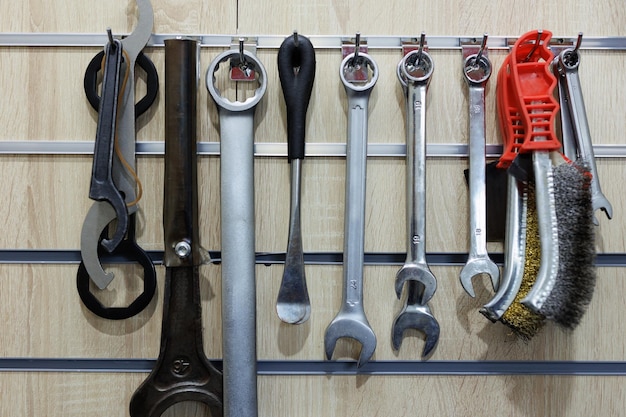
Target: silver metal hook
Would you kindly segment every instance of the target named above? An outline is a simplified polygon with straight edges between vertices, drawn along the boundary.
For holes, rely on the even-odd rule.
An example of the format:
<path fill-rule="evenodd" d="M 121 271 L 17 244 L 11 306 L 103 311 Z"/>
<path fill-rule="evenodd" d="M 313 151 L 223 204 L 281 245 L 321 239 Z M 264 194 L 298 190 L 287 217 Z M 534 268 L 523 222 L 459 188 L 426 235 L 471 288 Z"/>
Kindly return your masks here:
<path fill-rule="evenodd" d="M 527 56 L 524 60 L 524 62 L 525 62 L 529 61 L 534 52 L 536 51 L 540 44 L 541 38 L 543 34 L 543 30 L 538 30 L 537 37 L 536 41 L 533 47 Z"/>
<path fill-rule="evenodd" d="M 355 45 L 354 56 L 352 60 L 352 65 L 353 65 L 357 62 L 360 46 L 360 32 L 357 32 L 355 36 Z"/>
<path fill-rule="evenodd" d="M 245 39 L 243 38 L 239 38 L 239 56 L 240 66 L 246 67 L 246 61 L 244 53 L 244 43 Z"/>
<path fill-rule="evenodd" d="M 416 65 L 421 61 L 423 50 L 424 48 L 426 35 L 425 32 L 422 32 L 420 36 L 420 38 L 418 50 L 416 57 L 415 65 Z"/>
<path fill-rule="evenodd" d="M 484 33 L 481 45 L 477 54 L 475 58 L 474 63 L 475 65 L 479 65 L 481 59 L 485 48 L 487 43 L 488 35 L 487 33 Z"/>
<path fill-rule="evenodd" d="M 583 34 L 582 32 L 579 32 L 577 39 L 576 46 L 575 44 L 574 52 L 576 52 L 578 51 L 580 47 L 582 42 Z"/>
<path fill-rule="evenodd" d="M 299 45 L 298 33 L 297 30 L 294 30 L 293 33 L 293 37 L 295 46 L 298 47 Z"/>

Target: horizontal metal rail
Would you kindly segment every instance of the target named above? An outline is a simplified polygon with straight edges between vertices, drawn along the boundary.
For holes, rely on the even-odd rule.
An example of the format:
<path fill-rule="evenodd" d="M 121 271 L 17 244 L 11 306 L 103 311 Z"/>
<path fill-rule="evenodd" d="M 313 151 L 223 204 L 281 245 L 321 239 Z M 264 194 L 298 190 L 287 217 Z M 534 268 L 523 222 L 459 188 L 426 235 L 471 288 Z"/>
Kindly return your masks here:
<path fill-rule="evenodd" d="M 492 361 L 485 360 L 473 361 L 456 360 L 452 361 L 370 361 L 358 369 L 355 361 L 332 361 L 260 360 L 257 364 L 257 375 L 416 375 L 451 375 L 466 376 L 495 375 L 565 375 L 588 376 L 626 376 L 626 362 L 612 361 Z M 144 359 L 36 358 L 0 358 L 0 372 L 75 372 L 122 373 L 149 373 L 157 362 L 153 359 Z M 210 360 L 219 369 L 223 368 L 221 360 Z"/>
<path fill-rule="evenodd" d="M 78 264 L 81 260 L 80 250 L 73 250 L 2 249 L 0 253 L 0 264 Z M 401 265 L 405 262 L 406 254 L 397 252 L 369 252 L 364 255 L 364 265 Z M 463 266 L 468 258 L 468 253 L 457 253 L 431 252 L 426 255 L 428 264 L 435 266 Z M 311 265 L 340 265 L 343 261 L 343 254 L 339 252 L 305 252 L 304 257 L 305 263 Z M 595 263 L 596 267 L 626 267 L 626 253 L 600 253 L 596 255 Z M 258 252 L 255 258 L 257 264 L 266 265 L 283 264 L 285 260 L 285 252 L 278 253 Z M 119 255 L 102 254 L 101 261 L 106 264 L 129 263 L 135 262 L 135 260 Z M 161 265 L 163 261 L 163 251 L 146 251 L 155 265 Z M 206 252 L 210 260 L 206 262 L 216 264 L 221 263 L 221 255 L 219 251 L 211 250 Z M 491 253 L 490 258 L 499 265 L 503 265 L 503 253 Z"/>
<path fill-rule="evenodd" d="M 107 33 L 0 33 L 0 47 L 101 47 L 108 42 Z M 164 40 L 179 37 L 186 37 L 198 39 L 202 47 L 209 48 L 230 48 L 234 38 L 246 38 L 255 42 L 260 49 L 278 49 L 286 36 L 266 35 L 184 34 L 173 34 L 153 34 L 148 42 L 147 47 L 164 47 Z M 622 51 L 626 50 L 626 36 L 584 36 L 579 49 L 596 50 L 611 50 Z M 460 50 L 463 43 L 471 42 L 478 43 L 482 40 L 482 34 L 464 36 L 427 36 L 429 50 Z M 416 42 L 420 35 L 394 36 L 369 36 L 363 33 L 360 40 L 371 49 L 401 49 L 403 42 Z M 340 49 L 345 41 L 352 39 L 354 35 L 310 35 L 309 38 L 316 49 Z M 490 35 L 486 47 L 493 50 L 506 50 L 517 40 L 517 36 L 500 36 Z M 553 42 L 565 44 L 572 44 L 576 42 L 578 34 L 571 36 L 553 36 Z"/>
<path fill-rule="evenodd" d="M 0 141 L 0 155 L 93 155 L 94 141 L 59 141 L 29 140 L 27 141 Z M 429 143 L 427 147 L 427 157 L 434 158 L 446 158 L 451 157 L 468 158 L 468 145 L 461 143 L 451 143 L 443 144 Z M 346 143 L 335 143 L 306 143 L 305 148 L 305 154 L 309 157 L 346 157 Z M 404 157 L 406 153 L 406 147 L 404 143 L 368 143 L 368 157 Z M 259 157 L 287 157 L 287 144 L 283 142 L 259 142 L 254 144 L 254 154 Z M 593 146 L 595 158 L 626 158 L 626 144 L 597 144 Z M 136 145 L 136 155 L 164 155 L 164 141 L 138 141 Z M 197 155 L 214 156 L 220 155 L 220 142 L 197 142 Z M 486 146 L 486 153 L 488 158 L 498 158 L 502 153 L 502 145 L 491 144 Z"/>

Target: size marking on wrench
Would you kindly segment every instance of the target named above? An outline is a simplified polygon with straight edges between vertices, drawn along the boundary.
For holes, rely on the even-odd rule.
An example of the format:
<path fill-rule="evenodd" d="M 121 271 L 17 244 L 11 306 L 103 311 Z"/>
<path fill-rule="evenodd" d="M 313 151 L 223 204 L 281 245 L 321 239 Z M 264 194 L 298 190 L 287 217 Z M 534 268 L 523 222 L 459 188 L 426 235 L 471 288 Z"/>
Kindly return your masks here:
<path fill-rule="evenodd" d="M 434 63 L 424 47 L 424 33 L 420 41 L 420 48 L 407 53 L 397 66 L 397 75 L 405 93 L 406 103 L 406 132 L 407 138 L 406 165 L 406 220 L 408 232 L 407 243 L 407 257 L 404 264 L 396 275 L 395 288 L 398 299 L 400 299 L 405 282 L 410 281 L 417 281 L 424 287 L 420 294 L 418 302 L 424 306 L 433 296 L 437 287 L 437 282 L 426 261 L 426 177 L 426 97 L 428 88 L 434 69 Z"/>
<path fill-rule="evenodd" d="M 460 274 L 460 281 L 464 289 L 471 296 L 475 298 L 475 294 L 472 283 L 472 278 L 480 274 L 489 274 L 494 290 L 499 287 L 499 270 L 497 266 L 489 257 L 486 245 L 486 166 L 486 159 L 485 148 L 486 144 L 485 123 L 485 88 L 492 71 L 491 64 L 486 55 L 485 47 L 487 37 L 486 34 L 483 38 L 483 44 L 478 52 L 467 57 L 464 62 L 463 73 L 469 89 L 469 158 L 470 166 L 469 173 L 470 217 L 470 249 L 468 259 Z"/>
<path fill-rule="evenodd" d="M 239 52 L 230 50 L 221 54 L 213 60 L 206 74 L 207 88 L 219 111 L 220 131 L 220 163 L 222 271 L 222 312 L 224 400 L 224 416 L 248 416 L 253 417 L 257 415 L 256 330 L 255 233 L 254 204 L 254 113 L 267 88 L 267 74 L 263 65 L 251 52 L 244 50 Z M 215 74 L 221 64 L 236 58 L 241 60 L 240 53 L 244 54 L 245 65 L 256 74 L 259 85 L 253 96 L 243 102 L 232 102 L 221 96 L 215 85 Z"/>
<path fill-rule="evenodd" d="M 360 367 L 370 359 L 376 348 L 376 337 L 366 317 L 363 306 L 363 279 L 366 171 L 368 119 L 368 107 L 370 94 L 377 81 L 379 72 L 377 65 L 369 55 L 353 53 L 345 57 L 340 66 L 339 74 L 348 96 L 348 120 L 346 170 L 346 203 L 344 225 L 343 286 L 342 305 L 339 312 L 326 329 L 324 340 L 325 351 L 327 359 L 331 359 L 337 340 L 344 337 L 352 338 L 361 343 L 361 350 L 357 365 Z M 351 72 L 349 67 L 357 63 L 362 67 L 366 66 L 372 69 L 371 78 L 365 83 L 353 83 L 345 77 Z"/>

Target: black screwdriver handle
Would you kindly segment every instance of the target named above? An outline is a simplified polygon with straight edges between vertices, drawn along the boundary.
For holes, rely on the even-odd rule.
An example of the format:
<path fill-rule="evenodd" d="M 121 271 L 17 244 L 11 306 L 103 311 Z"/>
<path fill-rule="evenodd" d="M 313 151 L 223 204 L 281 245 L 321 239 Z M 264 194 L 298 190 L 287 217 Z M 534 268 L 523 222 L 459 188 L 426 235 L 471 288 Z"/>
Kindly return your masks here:
<path fill-rule="evenodd" d="M 294 34 L 284 40 L 279 49 L 278 56 L 278 71 L 287 111 L 288 149 L 288 161 L 304 158 L 306 115 L 310 100 L 315 74 L 316 61 L 314 48 L 309 39 L 301 35 Z"/>

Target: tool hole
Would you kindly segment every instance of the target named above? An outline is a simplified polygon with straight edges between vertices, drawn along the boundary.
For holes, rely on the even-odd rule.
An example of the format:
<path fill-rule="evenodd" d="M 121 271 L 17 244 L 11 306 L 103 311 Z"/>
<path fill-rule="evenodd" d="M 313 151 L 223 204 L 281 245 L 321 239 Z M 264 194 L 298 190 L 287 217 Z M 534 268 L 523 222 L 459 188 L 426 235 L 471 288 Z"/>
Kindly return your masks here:
<path fill-rule="evenodd" d="M 222 98 L 232 101 L 240 101 L 237 95 L 239 84 L 250 84 L 246 82 L 244 83 L 237 82 L 233 82 L 230 77 L 230 67 L 227 62 L 222 62 L 216 68 L 213 74 L 214 80 L 213 82 L 215 87 L 219 92 Z"/>
<path fill-rule="evenodd" d="M 96 299 L 106 307 L 128 307 L 137 297 L 143 293 L 144 287 L 143 277 L 144 275 L 144 268 L 139 264 L 132 264 L 103 264 L 103 267 L 106 272 L 112 272 L 115 277 L 111 283 L 103 290 L 99 289 L 93 282 L 90 282 L 90 291 Z"/>
<path fill-rule="evenodd" d="M 209 408 L 206 404 L 199 402 L 187 401 L 183 401 L 185 402 L 180 402 L 173 405 L 167 409 L 165 411 L 161 416 L 162 417 L 218 417 L 212 415 Z"/>

